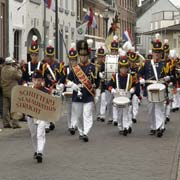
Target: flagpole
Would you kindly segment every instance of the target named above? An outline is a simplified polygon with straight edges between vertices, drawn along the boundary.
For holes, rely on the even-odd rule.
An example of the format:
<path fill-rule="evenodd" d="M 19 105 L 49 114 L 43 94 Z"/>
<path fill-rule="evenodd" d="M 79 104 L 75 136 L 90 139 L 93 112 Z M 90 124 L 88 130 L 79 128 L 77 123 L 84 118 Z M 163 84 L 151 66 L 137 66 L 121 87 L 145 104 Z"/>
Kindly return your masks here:
<path fill-rule="evenodd" d="M 58 33 L 58 0 L 55 0 L 55 48 L 56 52 L 55 50 L 56 54 L 56 59 L 58 59 L 58 40 L 59 42 Z"/>
<path fill-rule="evenodd" d="M 44 2 L 44 56 L 45 56 L 46 42 L 46 4 Z"/>

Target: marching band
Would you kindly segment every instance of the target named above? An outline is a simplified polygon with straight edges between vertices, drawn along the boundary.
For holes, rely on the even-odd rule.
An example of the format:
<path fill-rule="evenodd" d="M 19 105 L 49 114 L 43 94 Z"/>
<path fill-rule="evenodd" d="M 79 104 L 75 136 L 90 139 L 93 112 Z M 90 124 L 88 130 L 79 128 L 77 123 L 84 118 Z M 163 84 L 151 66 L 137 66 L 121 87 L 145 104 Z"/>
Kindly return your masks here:
<path fill-rule="evenodd" d="M 152 51 L 149 52 L 146 59 L 136 51 L 130 42 L 120 43 L 116 34 L 110 45 L 110 53 L 108 54 L 104 43 L 97 49 L 95 63 L 88 59 L 91 53 L 90 42 L 92 45 L 92 41 L 81 40 L 76 43 L 72 43 L 68 54 L 69 64 L 65 65 L 61 62 L 56 61 L 54 57 L 55 51 L 51 40 L 50 39 L 45 52 L 45 58 L 42 62 L 38 60 L 39 51 L 38 40 L 36 36 L 33 36 L 31 46 L 29 50 L 31 61 L 27 62 L 22 68 L 22 85 L 32 87 L 53 95 L 64 99 L 67 104 L 68 117 L 67 118 L 68 130 L 72 136 L 77 132 L 79 133 L 79 139 L 84 142 L 89 142 L 89 134 L 92 127 L 94 114 L 96 115 L 97 121 L 108 123 L 118 127 L 118 132 L 124 136 L 132 133 L 133 129 L 132 124 L 138 122 L 137 117 L 141 102 L 145 100 L 149 112 L 150 134 L 161 138 L 166 130 L 165 126 L 170 120 L 170 112 L 178 111 L 180 106 L 180 60 L 177 56 L 175 51 L 170 49 L 167 39 L 162 43 L 158 33 L 152 43 Z M 52 122 L 48 123 L 25 114 L 29 127 L 32 139 L 34 151 L 34 157 L 38 163 L 42 162 L 45 143 L 45 134 L 54 129 L 56 125 Z M 7 120 L 4 125 L 9 125 Z"/>

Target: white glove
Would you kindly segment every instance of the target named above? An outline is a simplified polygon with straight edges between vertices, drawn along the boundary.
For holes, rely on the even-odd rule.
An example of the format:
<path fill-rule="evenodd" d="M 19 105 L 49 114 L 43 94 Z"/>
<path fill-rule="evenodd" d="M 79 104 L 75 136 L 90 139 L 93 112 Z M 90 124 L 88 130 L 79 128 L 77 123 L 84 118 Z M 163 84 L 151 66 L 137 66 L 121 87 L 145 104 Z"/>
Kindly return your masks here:
<path fill-rule="evenodd" d="M 111 94 L 115 94 L 116 92 L 117 91 L 113 88 L 112 87 Z"/>
<path fill-rule="evenodd" d="M 65 91 L 64 90 L 64 84 L 60 83 L 61 84 L 56 84 L 56 89 L 60 91 L 61 92 Z"/>
<path fill-rule="evenodd" d="M 103 79 L 105 78 L 105 73 L 103 72 L 99 72 L 99 76 L 102 80 Z"/>
<path fill-rule="evenodd" d="M 170 76 L 165 76 L 164 79 L 164 81 L 169 81 L 170 80 Z"/>
<path fill-rule="evenodd" d="M 130 92 L 132 95 L 135 91 L 135 89 L 133 88 L 132 89 L 131 87 Z"/>
<path fill-rule="evenodd" d="M 74 83 L 73 83 L 71 87 L 73 90 L 77 92 L 81 90 L 80 89 L 78 85 Z"/>
<path fill-rule="evenodd" d="M 78 90 L 80 90 L 79 86 L 73 82 L 72 81 L 68 81 L 66 85 L 66 87 L 71 87 L 74 91 L 78 92 Z"/>
<path fill-rule="evenodd" d="M 140 79 L 140 84 L 143 85 L 145 84 L 145 79 L 143 78 Z"/>
<path fill-rule="evenodd" d="M 26 83 L 24 83 L 23 86 L 28 86 L 28 84 Z"/>

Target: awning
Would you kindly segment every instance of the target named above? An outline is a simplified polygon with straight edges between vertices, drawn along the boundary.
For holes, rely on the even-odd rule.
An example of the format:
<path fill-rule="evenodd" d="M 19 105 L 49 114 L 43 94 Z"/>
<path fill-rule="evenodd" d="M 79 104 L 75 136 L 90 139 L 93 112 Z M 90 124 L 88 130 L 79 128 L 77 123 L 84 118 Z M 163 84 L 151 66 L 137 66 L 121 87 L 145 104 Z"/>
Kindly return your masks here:
<path fill-rule="evenodd" d="M 166 32 L 166 33 L 174 31 L 172 32 L 180 32 L 180 24 L 176 24 L 178 25 L 174 25 L 162 28 L 150 31 L 148 31 L 141 34 L 147 35 L 151 35 L 157 33 Z"/>

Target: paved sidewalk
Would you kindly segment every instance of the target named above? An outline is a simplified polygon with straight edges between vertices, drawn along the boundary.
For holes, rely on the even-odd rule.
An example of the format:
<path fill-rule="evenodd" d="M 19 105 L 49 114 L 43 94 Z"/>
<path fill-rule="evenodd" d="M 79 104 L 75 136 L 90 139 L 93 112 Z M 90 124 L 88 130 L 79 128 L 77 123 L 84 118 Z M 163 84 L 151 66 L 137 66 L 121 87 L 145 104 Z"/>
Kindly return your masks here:
<path fill-rule="evenodd" d="M 77 133 L 75 136 L 70 136 L 67 130 L 66 118 L 62 118 L 61 121 L 56 124 L 56 130 L 47 135 L 47 144 L 45 150 L 45 156 L 43 164 L 37 164 L 32 158 L 32 147 L 29 132 L 26 128 L 7 135 L 0 136 L 0 152 L 1 156 L 0 161 L 0 180 L 81 180 L 152 180 L 176 180 L 179 153 L 180 131 L 180 112 L 172 113 L 171 117 L 172 121 L 167 126 L 167 130 L 162 138 L 153 137 L 148 135 L 149 131 L 149 126 L 146 108 L 142 105 L 138 119 L 138 123 L 134 126 L 132 134 L 127 137 L 120 136 L 116 127 L 95 121 L 93 128 L 90 134 L 90 142 L 87 143 L 79 142 Z"/>

